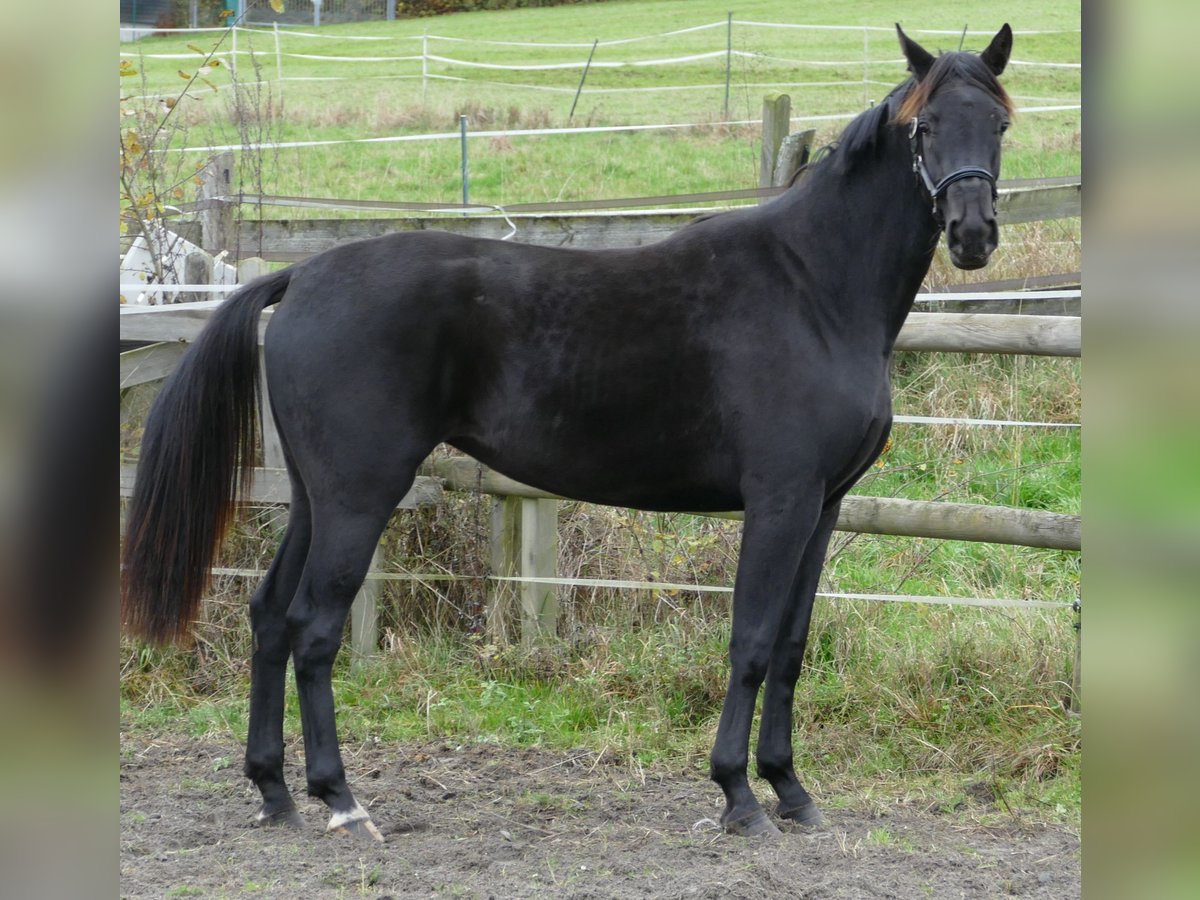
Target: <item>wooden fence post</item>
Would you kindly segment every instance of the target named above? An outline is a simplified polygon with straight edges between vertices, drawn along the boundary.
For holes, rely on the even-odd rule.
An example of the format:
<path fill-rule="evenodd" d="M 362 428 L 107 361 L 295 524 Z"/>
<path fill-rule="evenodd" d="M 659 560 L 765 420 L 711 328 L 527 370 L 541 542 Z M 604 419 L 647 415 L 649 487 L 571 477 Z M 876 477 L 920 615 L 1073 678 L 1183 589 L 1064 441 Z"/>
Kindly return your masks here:
<path fill-rule="evenodd" d="M 522 498 L 521 502 L 521 518 L 520 553 L 521 575 L 525 577 L 555 577 L 558 550 L 557 521 L 558 501 L 550 499 L 536 499 Z M 522 644 L 529 646 L 548 637 L 553 638 L 556 633 L 558 617 L 557 591 L 554 585 L 534 583 L 521 583 Z"/>
<path fill-rule="evenodd" d="M 556 574 L 558 542 L 557 527 L 558 500 L 503 496 L 493 505 L 491 527 L 491 569 L 494 576 L 509 578 L 516 576 L 552 579 Z M 504 616 L 519 600 L 521 641 L 527 647 L 556 634 L 558 615 L 557 591 L 554 585 L 505 581 L 493 581 L 490 588 L 487 609 L 488 632 L 494 641 L 505 643 L 508 639 Z"/>
<path fill-rule="evenodd" d="M 1081 710 L 1081 615 L 1081 601 L 1076 600 L 1073 606 L 1074 617 L 1073 628 L 1075 635 L 1074 664 L 1072 672 L 1072 683 L 1067 708 L 1070 713 L 1079 714 Z"/>
<path fill-rule="evenodd" d="M 382 566 L 382 548 L 377 545 L 372 556 L 367 576 L 351 607 L 351 637 L 352 665 L 357 668 L 375 656 L 378 649 L 378 597 L 381 589 L 382 581 L 370 579 L 368 575 L 379 571 Z"/>
<path fill-rule="evenodd" d="M 780 147 L 790 130 L 791 101 L 789 94 L 773 93 L 764 95 L 762 113 L 762 139 L 759 183 L 760 187 L 772 187 Z M 768 198 L 760 198 L 760 203 L 765 203 Z"/>
<path fill-rule="evenodd" d="M 260 257 L 248 257 L 239 261 L 237 266 L 238 280 L 238 284 L 245 284 L 261 276 L 269 273 L 270 269 L 269 265 L 265 260 Z"/>
<path fill-rule="evenodd" d="M 259 372 L 261 396 L 260 427 L 263 466 L 269 468 L 283 468 L 285 464 L 282 446 L 271 409 L 264 362 L 261 347 Z M 269 272 L 269 265 L 260 257 L 249 257 L 239 262 L 237 269 L 239 284 L 245 284 Z"/>
<path fill-rule="evenodd" d="M 187 254 L 184 261 L 184 282 L 188 284 L 205 285 L 213 283 L 214 265 L 214 260 L 211 254 L 201 249 L 196 249 Z M 183 291 L 178 294 L 178 302 L 196 302 L 210 299 L 209 295 L 199 292 Z"/>
<path fill-rule="evenodd" d="M 815 129 L 811 129 L 787 135 L 783 140 L 780 146 L 771 183 L 778 187 L 785 187 L 790 185 L 797 172 L 808 162 L 815 137 Z"/>
<path fill-rule="evenodd" d="M 233 153 L 227 151 L 214 156 L 201 175 L 200 201 L 207 204 L 200 210 L 201 247 L 215 255 L 231 247 L 234 231 L 234 203 L 228 199 L 232 194 L 234 158 Z"/>
<path fill-rule="evenodd" d="M 520 573 L 520 547 L 521 501 L 519 497 L 504 496 L 495 498 L 491 509 L 490 552 L 491 572 L 493 576 L 508 578 L 516 576 Z M 503 645 L 509 642 L 506 615 L 509 610 L 516 607 L 519 592 L 516 583 L 508 581 L 491 581 L 489 585 L 486 609 L 486 626 L 489 637 L 493 642 Z"/>

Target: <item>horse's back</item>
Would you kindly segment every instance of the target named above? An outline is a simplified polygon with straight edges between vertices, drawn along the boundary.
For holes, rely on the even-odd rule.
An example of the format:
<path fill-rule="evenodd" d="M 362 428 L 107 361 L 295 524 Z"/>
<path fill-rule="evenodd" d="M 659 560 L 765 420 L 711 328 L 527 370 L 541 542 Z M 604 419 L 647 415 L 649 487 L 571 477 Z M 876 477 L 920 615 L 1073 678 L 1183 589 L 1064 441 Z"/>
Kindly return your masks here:
<path fill-rule="evenodd" d="M 433 232 L 390 236 L 338 247 L 299 265 L 268 330 L 267 365 L 272 394 L 289 393 L 276 414 L 304 418 L 325 429 L 381 429 L 380 423 L 400 422 L 422 443 L 448 441 L 511 477 L 566 495 L 619 505 L 704 509 L 738 507 L 746 453 L 790 438 L 797 409 L 820 384 L 803 376 L 817 367 L 823 348 L 806 333 L 803 319 L 789 311 L 795 291 L 775 269 L 770 245 L 751 217 L 717 218 L 684 228 L 663 242 L 635 249 L 591 251 L 538 247 Z"/>

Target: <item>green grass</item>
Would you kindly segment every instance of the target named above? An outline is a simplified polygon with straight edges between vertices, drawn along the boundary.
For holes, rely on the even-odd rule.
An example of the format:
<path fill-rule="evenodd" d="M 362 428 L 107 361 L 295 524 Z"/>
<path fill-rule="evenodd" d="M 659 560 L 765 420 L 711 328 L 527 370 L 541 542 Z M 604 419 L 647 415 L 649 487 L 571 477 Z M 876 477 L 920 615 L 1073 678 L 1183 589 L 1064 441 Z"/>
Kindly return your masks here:
<path fill-rule="evenodd" d="M 916 796 L 952 807 L 968 785 L 984 780 L 1013 807 L 1038 817 L 1071 820 L 1078 812 L 1078 725 L 1059 706 L 1069 678 L 1070 629 L 1054 615 L 820 602 L 796 703 L 796 764 L 816 791 L 827 795 Z M 727 618 L 719 613 L 705 618 L 683 615 L 661 625 L 633 628 L 594 626 L 585 639 L 532 653 L 447 633 L 414 636 L 375 663 L 353 671 L 344 660 L 333 680 L 342 737 L 349 742 L 446 739 L 610 752 L 631 766 L 659 766 L 704 775 L 724 692 Z M 127 726 L 143 732 L 186 732 L 244 741 L 246 675 L 226 672 L 218 689 L 191 690 L 186 673 L 197 665 L 192 655 L 171 649 L 156 653 L 140 670 L 127 671 L 123 684 L 122 717 Z M 290 684 L 284 731 L 298 735 L 301 722 L 293 688 Z M 172 684 L 166 699 L 146 700 L 148 684 Z"/>
<path fill-rule="evenodd" d="M 335 140 L 458 130 L 458 114 L 467 114 L 472 130 L 566 126 L 580 69 L 508 72 L 430 64 L 429 73 L 468 78 L 466 82 L 421 79 L 421 62 L 353 63 L 283 57 L 285 78 L 342 77 L 350 81 L 288 81 L 250 90 L 247 105 L 257 109 L 247 136 L 233 121 L 228 66 L 209 75 L 221 94 L 199 86 L 175 113 L 167 136 L 173 147 L 242 142 L 250 138 L 272 141 Z M 758 145 L 757 127 L 676 132 L 475 139 L 471 145 L 472 199 L 490 203 L 662 194 L 749 186 L 757 183 Z M 735 59 L 731 74 L 730 119 L 758 119 L 764 92 L 787 90 L 797 117 L 854 112 L 879 99 L 905 75 L 894 35 L 864 32 L 800 31 L 736 26 L 734 49 L 762 54 L 766 59 Z M 691 0 L 685 2 L 621 2 L 324 27 L 322 34 L 385 37 L 388 41 L 370 42 L 285 36 L 283 53 L 335 56 L 419 56 L 422 33 L 479 40 L 579 42 L 644 35 L 723 20 L 730 4 Z M 458 141 L 282 149 L 264 154 L 262 188 L 267 193 L 349 198 L 451 201 L 461 198 Z M 666 122 L 715 122 L 724 118 L 724 58 L 674 66 L 591 70 L 572 125 L 600 125 Z M 1076 111 L 1024 115 L 1010 134 L 1004 173 L 1006 177 L 1077 174 L 1080 166 L 1080 113 Z M 890 27 L 896 15 L 893 3 L 856 4 L 752 2 L 736 5 L 735 16 L 741 20 Z M 1079 102 L 1080 70 L 1012 66 L 1005 82 L 1022 107 Z M 507 47 L 433 42 L 430 54 L 501 65 L 582 62 L 587 49 Z M 721 28 L 600 49 L 596 62 L 672 57 L 724 50 L 725 30 Z M 177 73 L 195 71 L 196 59 L 134 60 L 142 77 L 122 79 L 126 94 L 176 94 L 184 84 Z M 1082 52 L 1079 33 L 1017 35 L 1014 58 L 1028 61 L 1078 63 Z M 1017 30 L 1078 29 L 1079 3 L 1023 3 L 1005 10 Z M 905 13 L 907 27 L 961 30 L 965 19 L 980 30 L 1001 24 L 959 8 L 931 6 Z M 277 78 L 274 36 L 239 34 L 238 49 L 257 51 L 258 74 L 247 56 L 239 57 L 241 81 Z M 211 38 L 155 37 L 122 49 L 147 54 L 190 54 L 188 43 L 207 49 Z M 957 47 L 956 36 L 917 35 L 931 47 Z M 818 123 L 820 143 L 833 139 L 845 122 Z M 704 88 L 648 93 L 620 92 L 626 88 L 698 86 Z M 805 61 L 845 61 L 837 67 L 804 65 Z M 313 215 L 304 211 L 275 209 L 270 215 Z M 966 46 L 979 50 L 985 38 L 971 36 Z M 146 114 L 150 121 L 161 115 L 155 100 Z M 249 185 L 251 164 L 242 161 L 242 176 Z M 203 157 L 188 153 L 186 164 L 199 164 Z"/>

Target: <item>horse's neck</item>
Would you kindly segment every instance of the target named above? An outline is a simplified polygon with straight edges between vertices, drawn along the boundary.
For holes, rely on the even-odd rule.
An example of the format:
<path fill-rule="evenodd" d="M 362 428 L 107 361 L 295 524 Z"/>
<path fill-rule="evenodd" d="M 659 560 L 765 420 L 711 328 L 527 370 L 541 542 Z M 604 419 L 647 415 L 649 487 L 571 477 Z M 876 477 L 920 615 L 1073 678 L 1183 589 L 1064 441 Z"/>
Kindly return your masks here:
<path fill-rule="evenodd" d="M 913 174 L 907 151 L 893 136 L 893 143 L 880 158 L 859 164 L 849 175 L 819 169 L 811 174 L 812 182 L 799 184 L 780 199 L 777 211 L 784 223 L 779 232 L 798 258 L 813 258 L 805 271 L 814 278 L 812 288 L 814 300 L 837 303 L 843 311 L 862 311 L 863 319 L 883 326 L 882 336 L 890 348 L 912 305 L 913 299 L 930 266 L 939 232 Z"/>

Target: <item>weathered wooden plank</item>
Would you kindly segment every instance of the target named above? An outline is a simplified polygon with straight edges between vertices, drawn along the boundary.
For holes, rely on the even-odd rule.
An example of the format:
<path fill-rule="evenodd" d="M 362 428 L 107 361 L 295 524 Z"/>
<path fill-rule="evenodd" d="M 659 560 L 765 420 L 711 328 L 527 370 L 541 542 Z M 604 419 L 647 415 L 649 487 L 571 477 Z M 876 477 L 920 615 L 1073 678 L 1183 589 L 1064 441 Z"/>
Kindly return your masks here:
<path fill-rule="evenodd" d="M 512 241 L 542 246 L 602 249 L 640 246 L 661 240 L 706 211 L 693 210 L 689 212 L 663 212 L 612 214 L 543 214 L 505 217 L 500 215 L 444 216 L 388 218 L 274 220 L 243 222 L 241 227 L 252 229 L 256 254 L 272 261 L 295 262 L 340 244 L 395 233 L 436 230 L 474 237 L 504 239 L 516 228 Z M 261 232 L 261 250 L 257 243 Z"/>
<path fill-rule="evenodd" d="M 517 497 L 496 497 L 493 503 L 491 517 L 490 551 L 491 557 L 491 574 L 502 579 L 520 575 L 521 498 Z M 495 642 L 502 645 L 510 643 L 506 620 L 510 610 L 518 607 L 519 588 L 516 582 L 500 580 L 488 581 L 488 599 L 486 609 L 486 625 L 489 637 Z"/>
<path fill-rule="evenodd" d="M 264 466 L 270 468 L 281 468 L 286 464 L 281 441 L 273 415 L 266 375 L 266 369 L 260 350 L 260 364 L 259 371 L 261 404 L 259 408 L 262 460 Z M 268 274 L 269 266 L 267 262 L 259 257 L 248 257 L 241 260 L 237 267 L 239 284 L 246 284 L 261 276 Z"/>
<path fill-rule="evenodd" d="M 843 531 L 898 535 L 1072 550 L 1081 549 L 1081 517 L 1043 511 L 985 505 L 853 496 L 845 497 L 836 528 Z M 484 467 L 469 457 L 452 457 L 435 462 L 434 471 L 445 480 L 447 490 L 478 491 L 490 494 L 534 498 L 547 498 L 556 496 L 525 485 Z M 701 513 L 715 517 L 741 520 L 743 515 L 739 510 L 721 513 Z"/>
<path fill-rule="evenodd" d="M 161 306 L 122 306 L 120 310 L 120 336 L 122 340 L 137 340 L 167 342 L 193 341 L 222 301 L 211 300 L 193 303 L 184 303 Z M 270 315 L 270 311 L 260 320 L 259 337 L 260 344 Z"/>
<path fill-rule="evenodd" d="M 520 573 L 522 577 L 553 578 L 556 574 L 558 542 L 557 521 L 558 501 L 550 498 L 522 498 L 520 502 L 521 514 L 520 555 Z M 521 601 L 522 643 L 528 646 L 555 635 L 558 621 L 557 589 L 552 585 L 522 582 L 520 590 Z"/>
<path fill-rule="evenodd" d="M 214 269 L 214 257 L 206 251 L 201 249 L 196 249 L 187 254 L 184 261 L 184 283 L 196 285 L 206 285 L 214 283 L 213 279 Z M 201 301 L 209 299 L 207 295 L 197 292 L 182 292 L 178 295 L 180 302 L 190 302 Z"/>
<path fill-rule="evenodd" d="M 200 215 L 202 248 L 214 255 L 237 246 L 234 230 L 235 226 L 235 203 L 228 199 L 234 192 L 233 186 L 234 156 L 232 152 L 225 151 L 212 158 L 201 174 L 201 199 L 204 203 Z"/>
<path fill-rule="evenodd" d="M 791 185 L 799 169 L 808 162 L 816 132 L 814 128 L 791 134 L 784 138 L 779 149 L 772 180 L 773 187 L 785 187 Z"/>
<path fill-rule="evenodd" d="M 353 666 L 360 666 L 376 655 L 379 641 L 378 616 L 378 600 L 382 587 L 382 580 L 367 578 L 362 585 L 352 604 L 350 616 L 351 620 L 351 636 L 350 643 Z M 381 546 L 376 546 L 369 567 L 368 575 L 380 572 L 383 562 Z"/>
<path fill-rule="evenodd" d="M 770 93 L 763 97 L 762 115 L 759 187 L 775 187 L 774 175 L 782 143 L 790 131 L 791 97 L 784 93 Z M 761 198 L 759 203 L 768 203 L 768 198 Z"/>
<path fill-rule="evenodd" d="M 900 535 L 1069 550 L 1081 550 L 1081 517 L 1044 511 L 989 505 L 910 500 L 852 495 L 844 499 L 837 526 L 839 530 L 861 533 Z"/>
<path fill-rule="evenodd" d="M 1081 182 L 1073 184 L 1006 189 L 1002 191 L 998 203 L 998 222 L 1003 225 L 1077 217 L 1081 215 Z"/>
<path fill-rule="evenodd" d="M 952 313 L 1061 316 L 1079 317 L 1082 313 L 1082 297 L 1053 297 L 1041 296 L 1038 292 L 1032 291 L 1020 295 L 1008 294 L 985 300 L 965 300 L 941 299 L 935 294 L 921 295 L 918 299 L 918 309 L 922 312 L 939 312 Z"/>
<path fill-rule="evenodd" d="M 121 390 L 165 378 L 177 365 L 188 347 L 185 343 L 176 341 L 155 344 L 120 353 L 120 386 Z"/>
<path fill-rule="evenodd" d="M 253 481 L 248 492 L 244 494 L 240 501 L 243 505 L 288 505 L 291 499 L 290 483 L 285 469 L 255 468 Z M 397 509 L 411 509 L 436 505 L 441 502 L 443 493 L 442 482 L 437 478 L 418 475 L 413 486 L 397 506 Z M 128 464 L 120 466 L 120 497 L 131 497 L 136 474 L 136 466 Z"/>
<path fill-rule="evenodd" d="M 906 320 L 894 347 L 898 350 L 997 353 L 1028 355 L 1076 357 L 1081 355 L 1081 318 L 1070 316 L 1004 315 L 945 313 L 911 313 Z"/>
<path fill-rule="evenodd" d="M 512 240 L 537 245 L 598 249 L 639 246 L 661 240 L 695 218 L 716 209 L 687 209 L 589 213 L 550 213 L 518 215 L 423 216 L 347 219 L 244 220 L 240 225 L 238 246 L 268 260 L 294 262 L 342 243 L 397 232 L 440 230 L 469 236 L 503 238 L 516 227 Z M 1081 181 L 1076 183 L 1002 188 L 998 202 L 999 220 L 1004 225 L 1081 215 Z"/>

